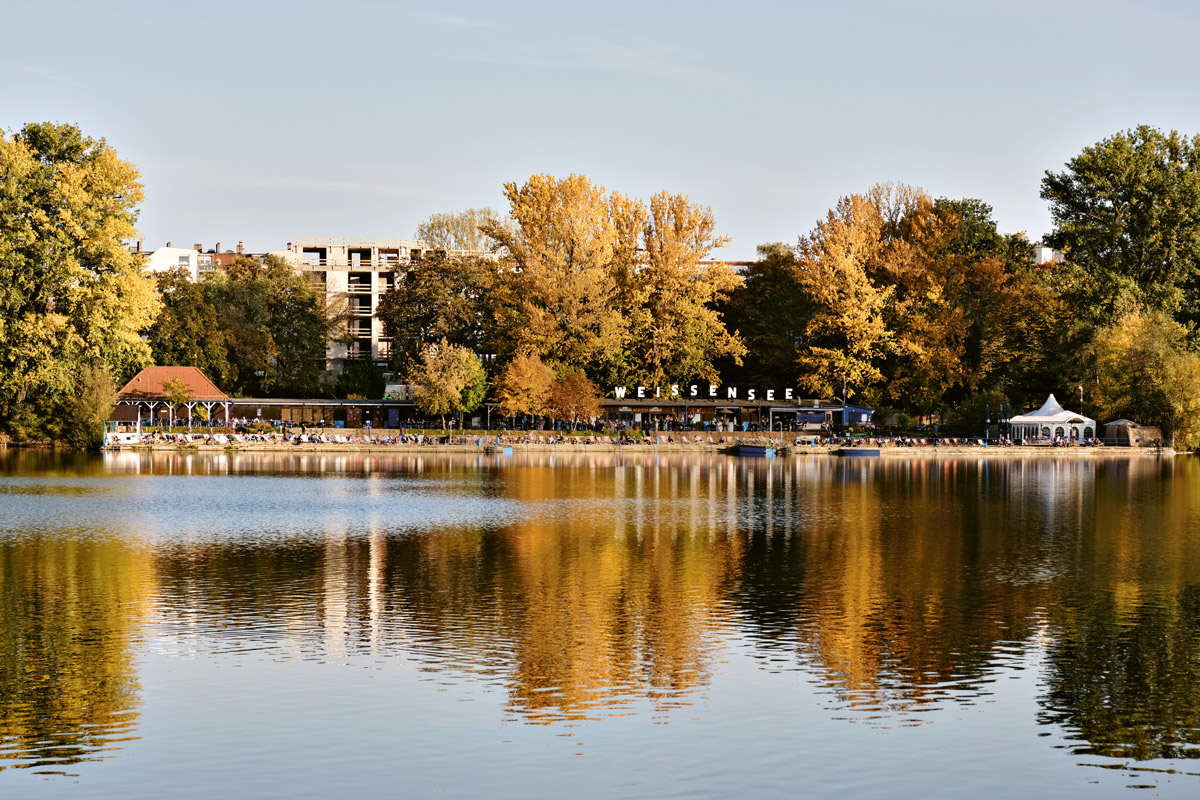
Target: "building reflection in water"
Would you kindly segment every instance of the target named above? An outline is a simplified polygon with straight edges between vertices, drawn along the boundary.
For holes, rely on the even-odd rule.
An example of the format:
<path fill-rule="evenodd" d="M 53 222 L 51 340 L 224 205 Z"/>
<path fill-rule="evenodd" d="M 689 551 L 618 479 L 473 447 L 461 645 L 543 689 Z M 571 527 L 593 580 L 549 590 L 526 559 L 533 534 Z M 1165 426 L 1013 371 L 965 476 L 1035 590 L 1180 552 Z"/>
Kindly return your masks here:
<path fill-rule="evenodd" d="M 187 521 L 146 549 L 110 556 L 137 565 L 151 553 L 153 583 L 136 566 L 111 602 L 126 608 L 153 593 L 157 621 L 183 651 L 254 652 L 282 659 L 335 660 L 365 655 L 411 661 L 431 680 L 503 691 L 509 713 L 528 722 L 551 723 L 630 713 L 657 713 L 697 702 L 731 648 L 745 649 L 768 670 L 800 670 L 815 679 L 837 715 L 889 725 L 929 720 L 925 711 L 988 696 L 999 673 L 1039 659 L 1044 672 L 1041 721 L 1065 731 L 1080 752 L 1137 759 L 1191 757 L 1200 743 L 1200 530 L 1194 525 L 1196 469 L 1150 458 L 1132 460 L 969 458 L 740 460 L 714 456 L 536 454 L 519 458 L 236 453 L 225 456 L 121 454 L 106 465 L 113 472 L 144 476 L 292 475 L 318 471 L 335 478 L 269 484 L 280 500 L 270 513 L 283 533 L 228 536 Z M 58 591 L 4 601 L 46 608 L 20 617 L 55 619 L 57 630 L 115 626 L 100 658 L 78 650 L 101 645 L 86 638 L 70 643 L 90 671 L 84 683 L 111 687 L 110 720 L 127 720 L 136 707 L 136 684 L 129 661 L 129 619 L 93 622 L 49 601 Z M 73 572 L 76 584 L 96 578 L 66 555 L 40 554 L 18 542 L 3 549 L 6 574 L 35 568 Z M 57 648 L 51 631 L 5 613 L 6 652 Z M 425 494 L 437 500 L 430 509 L 504 509 L 437 523 L 418 520 Z M 19 707 L 36 707 L 38 679 L 5 667 Z M 19 722 L 5 699 L 6 739 L 20 739 Z M 70 712 L 54 707 L 37 712 L 52 717 Z"/>

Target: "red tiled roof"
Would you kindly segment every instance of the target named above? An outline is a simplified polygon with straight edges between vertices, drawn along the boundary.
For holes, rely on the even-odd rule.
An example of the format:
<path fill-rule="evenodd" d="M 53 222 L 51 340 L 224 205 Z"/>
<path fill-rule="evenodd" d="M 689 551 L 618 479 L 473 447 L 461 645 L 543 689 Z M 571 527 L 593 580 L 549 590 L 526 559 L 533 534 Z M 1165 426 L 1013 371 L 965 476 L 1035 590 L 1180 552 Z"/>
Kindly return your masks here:
<path fill-rule="evenodd" d="M 166 395 L 162 384 L 178 378 L 192 394 L 195 401 L 202 402 L 224 402 L 231 399 L 219 390 L 200 370 L 194 367 L 168 366 L 155 366 L 144 369 L 132 378 L 118 393 L 118 400 L 166 400 Z"/>

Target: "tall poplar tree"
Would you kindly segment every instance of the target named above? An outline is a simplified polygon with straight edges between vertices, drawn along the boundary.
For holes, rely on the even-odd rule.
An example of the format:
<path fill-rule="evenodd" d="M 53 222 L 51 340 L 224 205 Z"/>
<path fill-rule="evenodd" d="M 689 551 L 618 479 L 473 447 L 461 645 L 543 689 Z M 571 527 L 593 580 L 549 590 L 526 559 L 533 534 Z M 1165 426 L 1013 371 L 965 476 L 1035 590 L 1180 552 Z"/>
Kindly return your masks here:
<path fill-rule="evenodd" d="M 682 383 L 695 379 L 716 380 L 715 359 L 725 357 L 739 364 L 746 349 L 740 337 L 726 329 L 718 306 L 743 280 L 724 263 L 700 263 L 730 240 L 716 233 L 711 208 L 691 203 L 687 196 L 662 192 L 652 197 L 644 232 L 645 264 L 633 274 L 634 293 L 639 301 L 629 311 L 636 380 L 656 385 Z"/>

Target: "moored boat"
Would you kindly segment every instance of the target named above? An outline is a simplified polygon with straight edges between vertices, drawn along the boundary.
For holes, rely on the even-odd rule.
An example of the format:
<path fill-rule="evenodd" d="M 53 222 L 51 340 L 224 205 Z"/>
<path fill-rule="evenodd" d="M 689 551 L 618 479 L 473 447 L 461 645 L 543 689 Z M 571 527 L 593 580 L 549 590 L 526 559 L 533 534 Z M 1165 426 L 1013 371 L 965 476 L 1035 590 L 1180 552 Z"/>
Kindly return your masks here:
<path fill-rule="evenodd" d="M 831 452 L 835 455 L 850 457 L 878 457 L 882 454 L 879 448 L 861 447 L 839 447 Z"/>

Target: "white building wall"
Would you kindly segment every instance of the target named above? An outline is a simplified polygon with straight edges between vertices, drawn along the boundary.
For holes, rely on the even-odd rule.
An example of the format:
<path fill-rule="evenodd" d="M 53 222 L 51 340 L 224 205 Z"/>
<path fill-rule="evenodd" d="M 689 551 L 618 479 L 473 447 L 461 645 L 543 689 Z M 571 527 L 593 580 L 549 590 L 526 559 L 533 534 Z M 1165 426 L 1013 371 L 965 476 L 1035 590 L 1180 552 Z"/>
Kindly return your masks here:
<path fill-rule="evenodd" d="M 182 267 L 188 270 L 191 282 L 196 282 L 199 277 L 199 253 L 193 249 L 185 248 L 163 247 L 155 250 L 148 256 L 143 267 L 144 271 L 152 273 L 161 273 Z"/>

